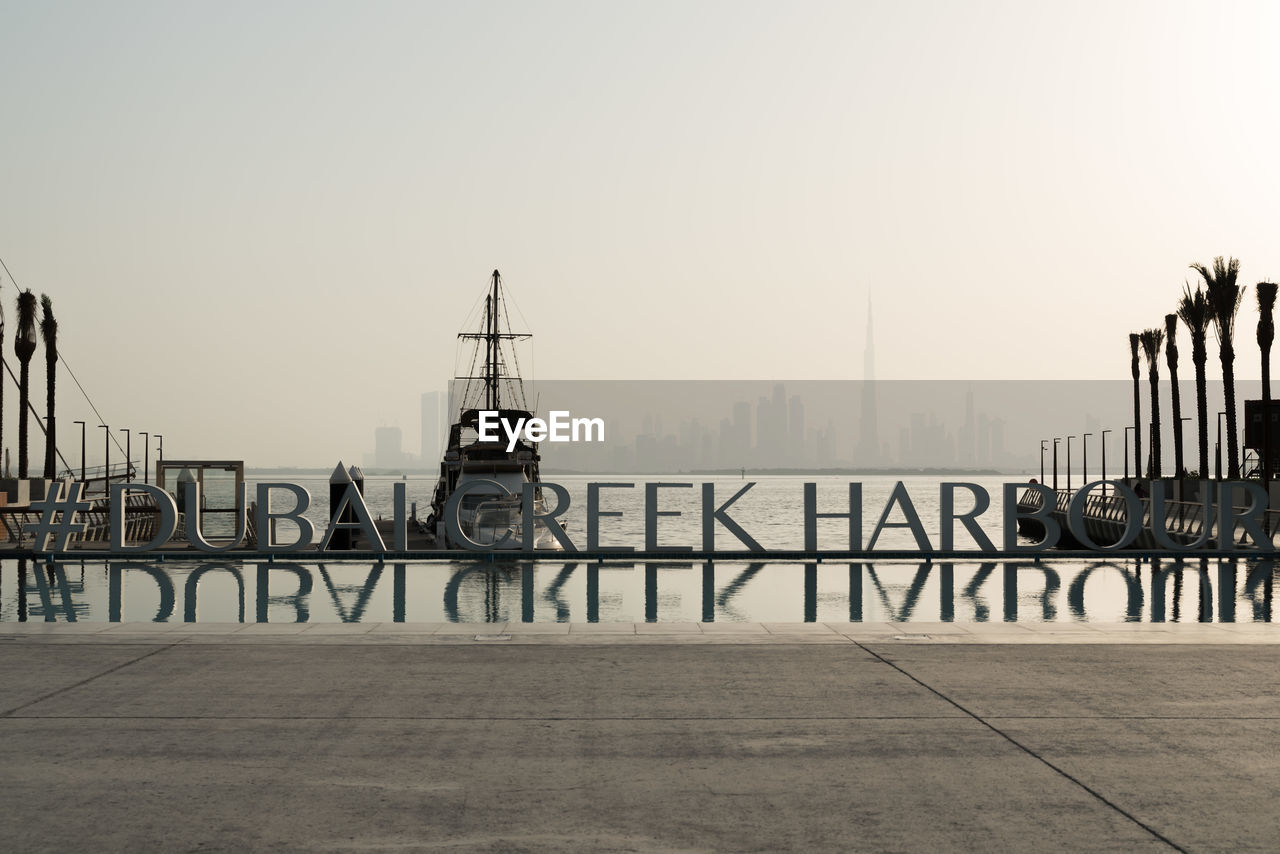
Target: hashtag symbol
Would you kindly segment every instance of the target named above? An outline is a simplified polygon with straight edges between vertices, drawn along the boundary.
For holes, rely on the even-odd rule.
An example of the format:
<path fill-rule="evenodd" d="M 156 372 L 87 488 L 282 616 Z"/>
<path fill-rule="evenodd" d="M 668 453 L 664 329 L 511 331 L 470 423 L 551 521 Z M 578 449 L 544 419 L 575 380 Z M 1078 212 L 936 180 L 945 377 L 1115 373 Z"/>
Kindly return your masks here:
<path fill-rule="evenodd" d="M 79 500 L 83 484 L 79 482 L 58 483 L 58 488 L 47 495 L 44 501 L 31 504 L 31 509 L 42 513 L 39 521 L 24 525 L 24 531 L 34 536 L 33 550 L 38 553 L 49 552 L 48 541 L 53 539 L 52 552 L 66 551 L 70 535 L 84 532 L 86 523 L 74 521 L 77 513 L 91 510 L 91 502 Z M 63 492 L 68 493 L 64 499 Z"/>

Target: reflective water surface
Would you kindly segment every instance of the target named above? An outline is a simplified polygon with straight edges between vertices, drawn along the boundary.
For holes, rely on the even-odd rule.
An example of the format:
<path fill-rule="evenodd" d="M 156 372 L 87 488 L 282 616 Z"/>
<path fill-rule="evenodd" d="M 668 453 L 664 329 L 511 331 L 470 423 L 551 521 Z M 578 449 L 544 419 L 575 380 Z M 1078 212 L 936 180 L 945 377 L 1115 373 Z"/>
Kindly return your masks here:
<path fill-rule="evenodd" d="M 1101 561 L 791 563 L 683 562 L 590 563 L 584 562 L 439 563 L 127 562 L 0 562 L 0 621 L 189 622 L 720 622 L 1272 622 L 1275 567 L 1272 560 L 1195 559 L 1148 561 L 1120 559 Z"/>

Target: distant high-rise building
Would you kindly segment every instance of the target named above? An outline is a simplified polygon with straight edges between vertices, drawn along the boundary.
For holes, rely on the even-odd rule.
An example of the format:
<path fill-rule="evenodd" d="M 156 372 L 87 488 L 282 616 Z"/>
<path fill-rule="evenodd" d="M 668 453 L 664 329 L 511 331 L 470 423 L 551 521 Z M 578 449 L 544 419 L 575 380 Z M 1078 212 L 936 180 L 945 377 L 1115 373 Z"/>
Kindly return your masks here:
<path fill-rule="evenodd" d="M 792 395 L 789 400 L 787 433 L 789 438 L 787 450 L 787 461 L 793 464 L 801 462 L 807 458 L 804 404 L 799 395 Z"/>
<path fill-rule="evenodd" d="M 977 439 L 973 394 L 972 387 L 966 389 L 964 422 L 959 431 L 957 452 L 959 464 L 967 466 L 974 464 Z"/>
<path fill-rule="evenodd" d="M 878 435 L 877 397 L 875 383 L 875 364 L 873 330 L 872 303 L 869 295 L 865 346 L 864 353 L 864 372 L 861 397 L 860 434 L 855 456 L 855 464 L 863 466 L 880 464 L 880 441 Z"/>
<path fill-rule="evenodd" d="M 403 466 L 405 462 L 405 456 L 402 449 L 402 430 L 398 427 L 377 427 L 375 431 L 374 465 L 378 468 L 398 468 Z"/>
<path fill-rule="evenodd" d="M 439 463 L 443 454 L 444 432 L 448 427 L 444 424 L 445 412 L 443 394 L 438 391 L 421 394 L 421 465 L 428 469 L 434 469 Z"/>

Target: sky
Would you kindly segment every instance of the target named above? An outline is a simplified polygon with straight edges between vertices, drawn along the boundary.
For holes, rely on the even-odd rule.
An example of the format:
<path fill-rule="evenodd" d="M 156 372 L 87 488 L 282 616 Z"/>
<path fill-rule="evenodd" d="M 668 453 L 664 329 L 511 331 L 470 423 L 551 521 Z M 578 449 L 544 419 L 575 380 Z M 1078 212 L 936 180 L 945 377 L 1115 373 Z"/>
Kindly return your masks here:
<path fill-rule="evenodd" d="M 11 362 L 15 285 L 53 297 L 62 353 L 99 413 L 60 374 L 59 419 L 65 456 L 78 460 L 78 419 L 165 435 L 166 457 L 245 460 L 251 465 L 324 466 L 371 451 L 375 426 L 401 426 L 407 449 L 417 448 L 420 393 L 443 387 L 455 370 L 456 337 L 497 267 L 534 341 L 528 372 L 541 379 L 861 379 L 868 300 L 874 304 L 877 375 L 892 379 L 1127 379 L 1129 332 L 1163 324 L 1196 262 L 1238 256 L 1245 284 L 1280 275 L 1280 54 L 1280 5 L 1262 2 L 486 2 L 0 2 L 0 252 L 7 360 Z M 1251 286 L 1240 318 L 1239 373 L 1258 376 Z M 4 445 L 16 443 L 16 392 L 6 389 Z"/>

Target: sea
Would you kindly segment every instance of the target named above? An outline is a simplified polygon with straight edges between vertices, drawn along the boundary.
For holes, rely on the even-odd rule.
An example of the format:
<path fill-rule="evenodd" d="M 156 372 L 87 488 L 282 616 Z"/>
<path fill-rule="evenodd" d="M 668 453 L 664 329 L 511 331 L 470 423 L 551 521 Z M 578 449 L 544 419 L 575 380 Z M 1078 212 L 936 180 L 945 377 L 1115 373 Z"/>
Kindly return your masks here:
<path fill-rule="evenodd" d="M 192 560 L 130 560 L 0 561 L 0 622 L 183 622 L 219 623 L 376 622 L 505 624 L 515 622 L 763 622 L 768 623 L 1271 622 L 1275 565 L 1269 560 L 1194 558 L 1146 560 L 1120 555 L 1088 560 L 1034 557 L 998 561 L 917 559 L 803 562 L 759 560 L 695 561 L 675 552 L 661 560 L 574 561 L 571 554 L 537 562 L 496 560 L 480 554 L 475 561 L 246 561 L 218 555 Z M 627 475 L 543 475 L 568 489 L 567 534 L 580 548 L 586 546 L 587 483 L 634 484 L 601 488 L 601 510 L 622 514 L 600 518 L 600 546 L 645 546 L 644 507 L 647 484 L 658 484 L 657 545 L 701 549 L 703 484 L 712 483 L 717 508 L 752 484 L 725 512 L 765 549 L 801 549 L 804 544 L 804 485 L 815 483 L 819 513 L 848 513 L 851 483 L 860 484 L 863 545 L 881 528 L 873 550 L 923 551 L 907 519 L 902 493 L 879 525 L 894 490 L 903 489 L 931 548 L 942 546 L 941 498 L 945 482 L 974 485 L 950 487 L 957 515 L 990 501 L 976 521 L 996 547 L 1003 545 L 1003 485 L 1027 482 L 1027 476 L 972 475 L 761 476 L 684 474 L 656 476 Z M 394 483 L 404 481 L 409 502 L 425 518 L 435 478 L 367 476 L 363 492 L 372 517 L 392 517 Z M 321 533 L 327 524 L 328 476 L 267 474 L 246 479 L 251 500 L 259 481 L 287 481 L 307 488 L 313 502 L 306 515 Z M 819 549 L 847 549 L 849 521 L 833 517 L 819 521 Z M 208 506 L 227 505 L 233 492 L 227 481 L 206 483 Z M 715 547 L 726 551 L 746 548 L 728 529 L 717 522 Z M 958 522 L 954 524 L 954 549 L 979 548 L 971 534 Z M 279 539 L 291 536 L 282 522 Z"/>

